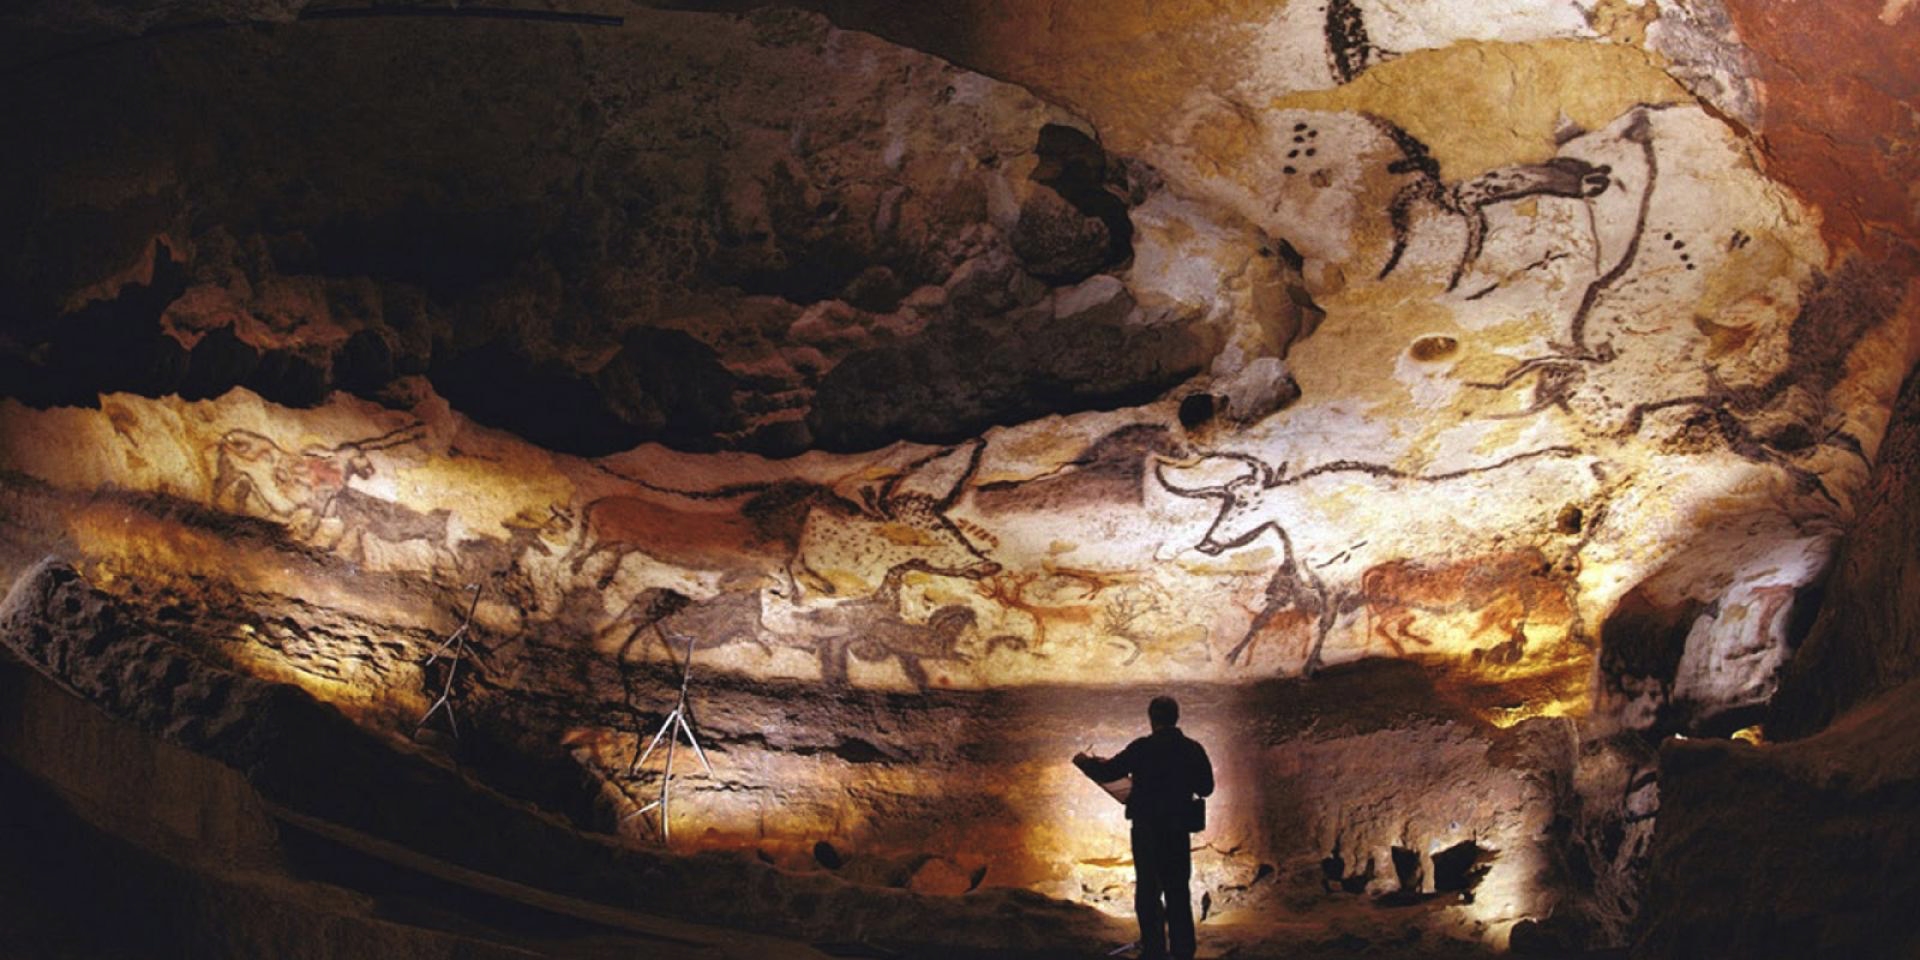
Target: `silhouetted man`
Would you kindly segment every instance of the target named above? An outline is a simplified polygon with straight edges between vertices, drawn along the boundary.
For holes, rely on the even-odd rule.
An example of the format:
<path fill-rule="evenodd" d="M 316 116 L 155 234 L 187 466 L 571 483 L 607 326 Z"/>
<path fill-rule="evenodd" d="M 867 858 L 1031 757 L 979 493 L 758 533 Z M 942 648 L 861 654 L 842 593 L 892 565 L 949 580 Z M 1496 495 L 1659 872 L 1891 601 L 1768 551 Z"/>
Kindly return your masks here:
<path fill-rule="evenodd" d="M 1131 788 L 1125 800 L 1136 872 L 1135 907 L 1140 930 L 1140 947 L 1143 960 L 1169 957 L 1184 960 L 1194 957 L 1196 946 L 1189 885 L 1191 870 L 1190 834 L 1196 826 L 1192 822 L 1197 797 L 1210 796 L 1215 783 L 1210 760 L 1204 748 L 1178 730 L 1178 703 L 1171 697 L 1159 696 L 1148 705 L 1152 734 L 1135 740 L 1111 760 L 1078 753 L 1072 762 L 1098 784 L 1131 777 Z"/>

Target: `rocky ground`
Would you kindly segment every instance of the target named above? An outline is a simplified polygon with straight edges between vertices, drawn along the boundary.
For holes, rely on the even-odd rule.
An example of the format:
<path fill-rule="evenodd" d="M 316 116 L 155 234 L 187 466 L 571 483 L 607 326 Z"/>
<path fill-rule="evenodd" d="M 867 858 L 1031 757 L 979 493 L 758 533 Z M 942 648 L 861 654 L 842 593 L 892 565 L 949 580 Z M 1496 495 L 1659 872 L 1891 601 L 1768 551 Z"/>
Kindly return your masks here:
<path fill-rule="evenodd" d="M 216 761 L 178 759 L 197 772 L 172 795 L 110 803 L 115 817 L 136 821 L 176 817 L 208 829 L 204 778 L 264 809 L 266 858 L 298 860 L 298 836 L 319 837 L 299 878 L 377 892 L 392 878 L 329 864 L 334 844 L 435 876 L 437 883 L 475 884 L 518 901 L 593 902 L 822 942 L 848 937 L 959 956 L 969 949 L 1063 951 L 1125 931 L 1097 913 L 1023 893 L 1034 886 L 1073 901 L 1122 905 L 1131 897 L 1120 809 L 1064 761 L 1076 749 L 1130 738 L 1148 689 L 1044 689 L 1006 692 L 824 697 L 802 686 L 768 687 L 718 677 L 696 687 L 697 728 L 717 773 L 706 778 L 682 758 L 674 818 L 679 836 L 710 837 L 740 808 L 739 794 L 775 793 L 782 807 L 833 806 L 839 828 L 813 835 L 775 828 L 760 843 L 688 858 L 659 851 L 646 820 L 627 825 L 623 842 L 594 836 L 615 827 L 627 793 L 650 797 L 657 779 L 620 775 L 620 754 L 602 782 L 576 776 L 574 791 L 499 743 L 532 706 L 496 691 L 457 700 L 463 739 L 427 732 L 421 746 L 403 728 L 371 733 L 294 687 L 254 680 L 216 663 L 192 639 L 218 621 L 145 604 L 138 590 L 102 591 L 54 564 L 24 576 L 7 600 L 6 637 L 15 657 L 16 708 L 31 717 L 11 740 L 14 762 L 82 794 L 114 782 L 87 762 L 153 764 L 137 757 L 69 756 L 61 746 L 104 724 L 132 749 L 190 756 L 147 739 L 154 734 Z M 1477 951 L 1476 925 L 1538 907 L 1531 879 L 1556 855 L 1542 846 L 1538 811 L 1575 800 L 1575 730 L 1565 721 L 1535 721 L 1506 732 L 1482 724 L 1415 666 L 1389 663 L 1330 671 L 1310 683 L 1173 688 L 1187 706 L 1189 730 L 1211 746 L 1222 783 L 1210 831 L 1198 838 L 1196 895 L 1220 921 L 1212 942 L 1246 957 L 1309 944 L 1399 943 L 1445 954 Z M 69 690 L 122 719 L 65 729 L 94 713 L 78 704 L 38 716 L 70 695 Z M 633 717 L 646 730 L 657 724 L 672 679 L 648 678 L 660 698 Z M 1424 755 L 1431 779 L 1408 776 L 1407 755 Z M 819 743 L 805 731 L 859 730 Z M 1094 852 L 1078 861 L 1057 860 L 1078 845 Z M 402 884 L 392 895 L 439 898 Z"/>

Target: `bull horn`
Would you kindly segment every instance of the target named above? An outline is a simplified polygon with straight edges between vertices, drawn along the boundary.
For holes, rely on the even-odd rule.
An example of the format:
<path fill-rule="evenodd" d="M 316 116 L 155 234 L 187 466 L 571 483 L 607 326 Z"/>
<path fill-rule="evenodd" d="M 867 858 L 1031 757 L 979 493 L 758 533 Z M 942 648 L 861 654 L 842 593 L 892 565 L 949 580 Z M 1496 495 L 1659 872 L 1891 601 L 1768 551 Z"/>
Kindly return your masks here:
<path fill-rule="evenodd" d="M 363 451 L 373 451 L 382 450 L 419 440 L 425 434 L 426 424 L 418 422 L 367 440 L 343 445 L 343 447 L 356 448 Z"/>
<path fill-rule="evenodd" d="M 1251 468 L 1251 476 L 1256 477 L 1264 488 L 1274 486 L 1274 471 L 1266 462 L 1250 454 L 1235 452 L 1217 452 L 1214 456 L 1230 459 L 1246 464 Z"/>
<path fill-rule="evenodd" d="M 1177 459 L 1158 453 L 1153 453 L 1150 458 L 1158 463 L 1181 468 L 1190 468 L 1198 465 L 1206 459 L 1206 455 L 1193 456 Z"/>
<path fill-rule="evenodd" d="M 1164 470 L 1169 464 L 1165 459 L 1156 456 L 1155 475 L 1162 487 L 1176 496 L 1198 499 L 1212 499 L 1231 500 L 1231 495 L 1223 484 L 1206 487 L 1182 487 L 1170 481 L 1166 476 Z"/>

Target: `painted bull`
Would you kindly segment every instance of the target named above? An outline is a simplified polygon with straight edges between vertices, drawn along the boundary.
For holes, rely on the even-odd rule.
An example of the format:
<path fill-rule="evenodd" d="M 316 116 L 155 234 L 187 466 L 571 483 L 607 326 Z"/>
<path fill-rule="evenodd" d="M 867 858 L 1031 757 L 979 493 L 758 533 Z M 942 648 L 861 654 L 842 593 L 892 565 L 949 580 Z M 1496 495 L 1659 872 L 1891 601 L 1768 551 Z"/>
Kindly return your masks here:
<path fill-rule="evenodd" d="M 1216 453 L 1205 459 L 1242 463 L 1242 471 L 1222 482 L 1199 486 L 1182 486 L 1169 477 L 1167 467 L 1197 467 L 1160 460 L 1154 468 L 1159 485 L 1174 495 L 1219 504 L 1209 526 L 1192 548 L 1211 556 L 1252 544 L 1270 531 L 1282 554 L 1265 591 L 1265 602 L 1239 643 L 1226 656 L 1233 663 L 1284 613 L 1310 627 L 1311 639 L 1305 665 L 1309 673 L 1320 665 L 1321 646 L 1339 618 L 1363 608 L 1380 607 L 1390 629 L 1404 609 L 1424 609 L 1420 596 L 1396 597 L 1400 582 L 1379 572 L 1400 567 L 1373 565 L 1373 575 L 1339 577 L 1316 569 L 1331 567 L 1347 556 L 1345 552 L 1312 564 L 1298 554 L 1287 523 L 1316 510 L 1313 479 L 1324 478 L 1344 486 L 1354 482 L 1356 474 L 1381 484 L 1380 496 L 1393 496 L 1396 489 L 1419 485 L 1432 485 L 1510 467 L 1525 461 L 1577 457 L 1581 452 L 1572 447 L 1556 446 L 1521 453 L 1484 466 L 1431 474 L 1411 474 L 1385 465 L 1346 460 L 1323 464 L 1293 475 L 1282 462 L 1277 468 L 1256 457 L 1239 453 Z M 1405 510 L 1385 511 L 1395 516 L 1414 517 L 1421 508 L 1410 503 Z M 1442 522 L 1468 521 L 1470 510 L 1462 503 L 1462 515 L 1441 518 Z M 1392 647 L 1399 648 L 1396 636 L 1388 635 Z M 1470 602 L 1449 597 L 1448 604 Z M 1336 490 L 1319 491 L 1330 499 Z"/>
<path fill-rule="evenodd" d="M 310 445 L 295 453 L 279 446 L 273 439 L 251 430 L 233 429 L 224 434 L 215 447 L 215 466 L 210 501 L 215 508 L 258 513 L 287 524 L 296 536 L 308 540 L 334 511 L 337 498 L 353 479 L 371 477 L 374 471 L 370 453 L 419 440 L 419 427 L 415 425 L 375 437 L 329 447 Z"/>
<path fill-rule="evenodd" d="M 1570 446 L 1555 446 L 1520 453 L 1488 465 L 1432 474 L 1411 474 L 1385 465 L 1347 460 L 1329 462 L 1296 474 L 1289 474 L 1286 462 L 1274 467 L 1256 457 L 1240 453 L 1214 453 L 1209 457 L 1240 462 L 1246 466 L 1243 473 L 1222 483 L 1196 487 L 1182 487 L 1167 477 L 1165 459 L 1156 463 L 1156 477 L 1163 488 L 1176 496 L 1215 501 L 1220 506 L 1205 534 L 1192 546 L 1203 553 L 1214 555 L 1249 544 L 1265 532 L 1272 530 L 1292 554 L 1291 542 L 1281 522 L 1287 515 L 1304 509 L 1304 499 L 1312 495 L 1301 490 L 1308 480 L 1334 474 L 1359 474 L 1385 481 L 1433 484 L 1509 467 L 1527 460 L 1576 457 L 1581 451 Z"/>

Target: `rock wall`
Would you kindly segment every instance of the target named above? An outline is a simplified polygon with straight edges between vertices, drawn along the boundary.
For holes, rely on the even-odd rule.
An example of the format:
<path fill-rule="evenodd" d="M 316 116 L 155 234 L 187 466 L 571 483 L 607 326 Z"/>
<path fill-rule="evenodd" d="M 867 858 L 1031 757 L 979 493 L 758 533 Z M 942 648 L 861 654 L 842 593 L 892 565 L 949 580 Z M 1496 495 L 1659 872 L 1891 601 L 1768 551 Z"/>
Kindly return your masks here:
<path fill-rule="evenodd" d="M 311 949 L 385 948 L 428 957 L 464 946 L 409 931 L 432 923 L 380 924 L 345 891 L 294 887 L 276 875 L 335 885 L 354 875 L 354 855 L 391 859 L 387 870 L 415 871 L 468 887 L 466 898 L 492 894 L 517 909 L 540 908 L 620 926 L 618 915 L 594 914 L 593 904 L 769 931 L 816 942 L 866 936 L 904 945 L 931 944 L 964 955 L 1056 955 L 1107 935 L 1098 913 L 1011 890 L 988 892 L 964 902 L 851 884 L 820 871 L 802 876 L 738 854 L 689 858 L 636 849 L 574 830 L 558 819 L 489 789 L 427 752 L 364 731 L 335 709 L 290 686 L 252 678 L 167 641 L 195 624 L 98 591 L 68 568 L 48 562 L 14 584 L 0 610 L 0 633 L 12 651 L 4 666 L 7 711 L 33 710 L 20 729 L 38 737 L 4 742 L 9 760 L 52 782 L 110 828 L 140 840 L 137 884 L 153 871 L 212 888 L 212 897 L 180 896 L 179 908 L 219 914 L 222 901 L 262 886 L 271 907 L 224 941 L 213 926 L 185 920 L 165 931 L 190 951 L 240 955 L 249 939 L 300 935 L 302 927 L 338 930 Z M 163 782 L 140 803 L 114 793 L 101 768 L 38 739 L 54 733 L 71 736 L 74 751 L 153 770 Z M 302 850 L 318 840 L 349 844 L 356 853 Z M 12 659 L 15 654 L 60 684 L 51 690 Z M 121 722 L 66 700 L 63 690 L 85 698 Z M 434 903 L 415 879 L 412 894 Z M 529 890 L 558 896 L 543 902 Z"/>
<path fill-rule="evenodd" d="M 1909 439 L 1913 384 L 1908 378 L 1848 537 L 1801 645 L 1783 671 L 1779 692 L 1764 713 L 1766 738 L 1793 739 L 1781 745 L 1668 741 L 1660 751 L 1659 800 L 1644 914 L 1638 919 L 1635 955 L 1653 957 L 1703 955 L 1903 956 L 1915 950 L 1914 923 L 1896 904 L 1914 887 L 1913 843 L 1905 828 L 1913 801 L 1910 736 L 1904 718 L 1912 710 L 1912 619 L 1904 583 L 1912 527 Z M 1761 121 L 1767 165 L 1823 210 L 1822 232 L 1837 247 L 1856 250 L 1857 261 L 1882 279 L 1885 299 L 1911 302 L 1914 244 L 1920 211 L 1910 200 L 1916 161 L 1910 151 L 1882 149 L 1890 132 L 1911 130 L 1915 120 L 1899 104 L 1910 99 L 1920 76 L 1904 57 L 1879 54 L 1911 43 L 1911 12 L 1897 5 L 1839 4 L 1818 31 L 1787 28 L 1771 5 L 1735 2 L 1727 5 L 1765 89 Z M 1817 48 L 1837 51 L 1818 71 L 1794 67 Z"/>
<path fill-rule="evenodd" d="M 1723 736 L 1759 721 L 1802 734 L 1907 675 L 1901 611 L 1874 598 L 1899 581 L 1910 398 L 1894 401 L 1920 347 L 1911 275 L 1910 157 L 1873 137 L 1902 127 L 1906 69 L 1874 67 L 1872 51 L 1896 50 L 1905 8 L 1835 17 L 1873 82 L 1830 83 L 1774 15 L 1743 2 L 1506 4 L 1474 15 L 1388 3 L 1139 5 L 982 0 L 933 12 L 838 2 L 827 13 L 622 10 L 618 24 L 392 8 L 327 19 L 301 7 L 9 13 L 31 29 L 87 38 L 20 66 L 0 206 L 23 228 L 0 239 L 0 573 L 20 577 L 51 552 L 149 639 L 42 645 L 24 622 L 13 640 L 34 662 L 70 680 L 125 654 L 124 709 L 190 743 L 208 716 L 171 664 L 190 661 L 329 704 L 381 742 L 423 740 L 480 782 L 566 818 L 569 830 L 647 837 L 662 768 L 635 764 L 690 655 L 716 775 L 690 786 L 680 843 L 927 891 L 1019 886 L 1124 911 L 1126 866 L 1110 803 L 1059 761 L 1092 740 L 1119 745 L 1152 690 L 1176 689 L 1222 764 L 1224 793 L 1198 876 L 1222 908 L 1331 917 L 1370 894 L 1429 931 L 1571 949 L 1625 942 L 1650 869 L 1672 888 L 1655 815 L 1712 792 L 1667 793 L 1654 747 L 1666 735 Z M 1837 542 L 1858 533 L 1805 644 Z M 467 652 L 434 656 L 463 627 Z"/>
<path fill-rule="evenodd" d="M 1899 957 L 1920 949 L 1920 926 L 1906 906 L 1920 889 L 1913 811 L 1920 798 L 1912 723 L 1920 693 L 1910 682 L 1862 705 L 1822 732 L 1788 744 L 1760 747 L 1738 742 L 1673 741 L 1663 746 L 1660 761 L 1661 804 L 1646 895 L 1647 910 L 1639 919 L 1634 955 L 1648 957 L 1724 956 Z"/>
<path fill-rule="evenodd" d="M 11 394 L 36 404 L 85 402 L 114 389 L 209 398 L 241 384 L 285 405 L 314 406 L 336 389 L 410 406 L 419 376 L 470 415 L 566 453 L 607 454 L 653 440 L 698 449 L 741 447 L 784 457 L 810 448 L 871 449 L 902 438 L 950 442 L 997 423 L 1151 398 L 1194 374 L 1220 347 L 1235 316 L 1269 335 L 1245 350 L 1277 359 L 1301 325 L 1285 267 L 1250 229 L 1169 198 L 1150 167 L 1106 153 L 1084 122 L 1015 88 L 804 15 L 770 12 L 743 19 L 645 13 L 621 30 L 569 30 L 485 21 L 332 22 L 185 34 L 154 41 L 159 58 L 81 56 L 33 70 L 28 82 L 45 94 L 8 117 L 9 139 L 32 144 L 3 203 L 26 228 L 6 240 L 4 286 L 19 307 L 6 366 Z M 1120 272 L 1139 250 L 1157 250 L 1197 229 L 1220 251 L 1186 272 L 1176 296 L 1150 268 Z M 1158 217 L 1137 231 L 1127 210 L 1150 202 Z M 96 129 L 111 145 L 70 135 Z"/>
<path fill-rule="evenodd" d="M 1816 732 L 1850 709 L 1915 677 L 1920 663 L 1919 616 L 1914 609 L 1915 560 L 1908 543 L 1920 520 L 1914 475 L 1920 464 L 1920 379 L 1910 379 L 1904 387 L 1856 526 L 1834 566 L 1817 619 L 1784 675 L 1779 695 L 1773 700 L 1767 728 L 1775 737 L 1794 738 Z"/>

